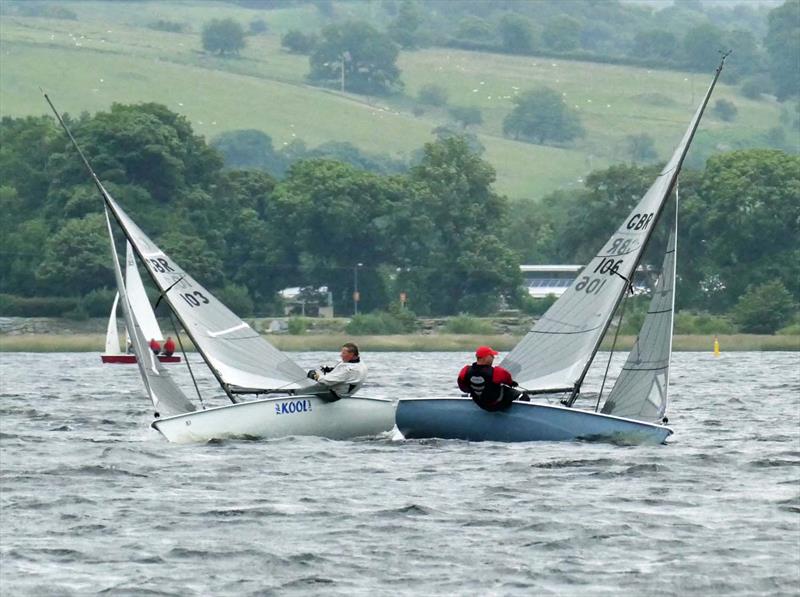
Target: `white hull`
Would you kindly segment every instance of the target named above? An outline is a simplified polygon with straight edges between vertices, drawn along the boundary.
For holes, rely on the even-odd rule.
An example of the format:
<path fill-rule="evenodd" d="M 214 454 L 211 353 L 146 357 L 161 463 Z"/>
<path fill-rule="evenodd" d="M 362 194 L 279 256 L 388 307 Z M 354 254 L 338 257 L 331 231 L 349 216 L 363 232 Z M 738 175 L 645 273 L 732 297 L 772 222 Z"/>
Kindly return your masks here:
<path fill-rule="evenodd" d="M 158 419 L 152 424 L 168 441 L 178 443 L 203 442 L 215 439 L 239 438 L 250 439 L 271 439 L 290 436 L 317 436 L 332 439 L 346 439 L 364 436 L 372 436 L 391 430 L 394 425 L 394 405 L 391 400 L 379 398 L 351 397 L 332 402 L 328 402 L 314 395 L 299 395 L 274 397 L 235 404 Z"/>

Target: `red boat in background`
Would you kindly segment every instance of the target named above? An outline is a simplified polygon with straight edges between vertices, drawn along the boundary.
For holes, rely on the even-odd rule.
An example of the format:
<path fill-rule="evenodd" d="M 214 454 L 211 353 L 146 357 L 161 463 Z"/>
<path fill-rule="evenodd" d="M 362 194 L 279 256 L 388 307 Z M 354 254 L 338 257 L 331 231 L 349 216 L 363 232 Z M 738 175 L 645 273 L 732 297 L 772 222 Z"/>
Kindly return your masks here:
<path fill-rule="evenodd" d="M 153 310 L 151 307 L 135 262 L 131 246 L 127 244 L 125 280 L 130 305 L 134 312 L 135 317 L 146 337 L 155 342 L 158 348 L 164 345 L 164 339 Z M 137 360 L 135 354 L 121 351 L 120 340 L 117 325 L 117 309 L 119 298 L 117 293 L 112 306 L 107 329 L 105 352 L 100 356 L 103 364 L 135 364 Z M 180 363 L 182 358 L 167 351 L 157 356 L 161 363 Z M 126 329 L 126 345 L 129 345 L 128 334 Z M 175 349 L 173 344 L 170 349 Z"/>

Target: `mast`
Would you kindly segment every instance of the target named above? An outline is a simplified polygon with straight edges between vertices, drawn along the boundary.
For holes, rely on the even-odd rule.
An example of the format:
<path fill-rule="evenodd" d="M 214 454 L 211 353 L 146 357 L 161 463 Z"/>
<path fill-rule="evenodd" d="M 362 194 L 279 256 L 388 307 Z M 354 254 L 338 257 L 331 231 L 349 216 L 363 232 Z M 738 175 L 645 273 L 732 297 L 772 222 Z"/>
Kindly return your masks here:
<path fill-rule="evenodd" d="M 716 70 L 712 81 L 690 127 L 688 137 L 680 151 L 677 161 L 673 169 L 669 174 L 670 178 L 664 197 L 658 206 L 653 223 L 647 230 L 642 250 L 633 263 L 627 279 L 631 280 L 644 254 L 644 249 L 649 243 L 656 225 L 665 209 L 666 199 L 673 191 L 679 174 L 709 100 L 724 66 L 725 61 L 731 51 L 723 52 L 720 64 Z M 613 318 L 628 288 L 627 283 L 622 288 L 609 315 L 604 324 L 603 331 L 598 337 L 591 354 L 574 386 L 571 397 L 567 400 L 567 405 L 571 406 L 576 400 L 589 369 L 607 332 Z"/>
<path fill-rule="evenodd" d="M 121 219 L 115 208 L 114 202 L 110 200 L 106 191 L 71 132 L 47 94 L 42 90 L 43 95 L 60 124 L 68 136 L 73 146 L 78 153 L 97 188 L 106 206 L 111 212 L 140 261 L 145 264 L 145 268 L 156 287 L 161 288 L 147 264 L 147 262 L 126 228 L 122 224 Z M 195 347 L 227 396 L 234 405 L 237 401 L 217 370 L 211 363 L 209 359 L 178 312 L 171 305 L 168 298 L 167 303 L 183 327 L 185 332 L 192 341 Z M 162 294 L 166 297 L 167 289 L 163 289 Z"/>

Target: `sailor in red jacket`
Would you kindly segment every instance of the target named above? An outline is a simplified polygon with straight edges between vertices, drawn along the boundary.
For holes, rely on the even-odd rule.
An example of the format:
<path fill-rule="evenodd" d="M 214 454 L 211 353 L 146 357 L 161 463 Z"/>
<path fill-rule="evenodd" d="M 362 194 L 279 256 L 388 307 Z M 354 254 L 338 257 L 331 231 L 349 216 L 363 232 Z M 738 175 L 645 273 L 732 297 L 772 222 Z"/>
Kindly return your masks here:
<path fill-rule="evenodd" d="M 149 346 L 150 348 L 156 356 L 160 352 L 161 348 L 160 344 L 156 339 L 152 338 L 150 339 Z"/>
<path fill-rule="evenodd" d="M 495 356 L 499 353 L 488 346 L 480 346 L 476 351 L 476 361 L 471 365 L 465 366 L 458 375 L 458 387 L 464 392 L 469 394 L 475 403 L 483 409 L 489 411 L 497 411 L 508 407 L 515 400 L 521 397 L 522 393 L 512 388 L 518 384 L 513 380 L 510 372 L 502 367 L 493 367 L 492 364 Z"/>
<path fill-rule="evenodd" d="M 171 337 L 167 337 L 163 347 L 163 351 L 162 353 L 164 356 L 171 357 L 176 349 L 175 343 Z"/>

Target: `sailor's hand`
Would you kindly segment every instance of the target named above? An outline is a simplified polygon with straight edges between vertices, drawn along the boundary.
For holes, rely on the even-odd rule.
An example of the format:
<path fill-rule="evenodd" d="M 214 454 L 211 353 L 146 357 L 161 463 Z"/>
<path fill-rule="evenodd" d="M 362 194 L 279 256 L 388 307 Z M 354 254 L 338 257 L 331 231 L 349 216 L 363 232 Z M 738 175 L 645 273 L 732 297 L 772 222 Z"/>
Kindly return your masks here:
<path fill-rule="evenodd" d="M 512 388 L 513 387 L 518 387 L 518 382 L 512 380 L 510 384 Z"/>
<path fill-rule="evenodd" d="M 332 371 L 334 367 L 328 366 L 322 366 L 321 365 L 320 370 L 323 374 L 326 374 Z"/>
<path fill-rule="evenodd" d="M 316 381 L 318 378 L 318 373 L 314 369 L 307 371 L 307 376 L 308 378 Z"/>

